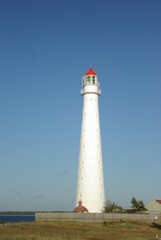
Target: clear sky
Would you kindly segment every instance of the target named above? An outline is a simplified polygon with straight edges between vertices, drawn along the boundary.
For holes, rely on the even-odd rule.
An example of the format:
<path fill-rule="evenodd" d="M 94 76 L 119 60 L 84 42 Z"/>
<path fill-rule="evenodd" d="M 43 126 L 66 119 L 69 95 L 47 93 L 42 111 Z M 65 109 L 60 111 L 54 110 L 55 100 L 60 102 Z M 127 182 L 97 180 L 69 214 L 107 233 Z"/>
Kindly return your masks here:
<path fill-rule="evenodd" d="M 126 208 L 130 207 L 130 202 L 133 196 L 147 204 L 154 199 L 161 199 L 161 0 L 34 0 L 0 0 L 0 211 L 11 210 L 73 210 L 75 199 L 82 113 L 82 98 L 80 94 L 82 77 L 91 65 L 97 73 L 101 86 L 102 94 L 99 100 L 103 160 L 106 198 Z"/>

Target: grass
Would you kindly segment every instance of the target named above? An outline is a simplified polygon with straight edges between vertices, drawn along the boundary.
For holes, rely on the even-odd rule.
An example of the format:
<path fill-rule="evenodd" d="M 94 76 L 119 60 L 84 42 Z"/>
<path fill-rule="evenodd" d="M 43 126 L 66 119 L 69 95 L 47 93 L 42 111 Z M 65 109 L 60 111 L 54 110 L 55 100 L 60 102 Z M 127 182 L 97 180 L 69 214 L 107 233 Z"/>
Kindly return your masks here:
<path fill-rule="evenodd" d="M 58 222 L 40 222 L 24 223 L 5 225 L 1 225 L 0 230 L 0 240 L 65 240 L 110 240 L 155 240 L 156 238 L 161 239 L 161 224 L 154 224 L 143 222 L 122 221 L 114 222 L 92 223 L 70 222 L 62 222 L 56 221 Z"/>

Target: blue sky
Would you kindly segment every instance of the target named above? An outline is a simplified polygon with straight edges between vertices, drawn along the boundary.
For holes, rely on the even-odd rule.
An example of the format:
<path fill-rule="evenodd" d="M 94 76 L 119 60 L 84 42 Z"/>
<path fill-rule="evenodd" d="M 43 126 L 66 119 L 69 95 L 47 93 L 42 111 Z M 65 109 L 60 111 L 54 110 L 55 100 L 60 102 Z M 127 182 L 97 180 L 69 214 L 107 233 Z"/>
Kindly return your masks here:
<path fill-rule="evenodd" d="M 119 204 L 126 208 L 130 207 L 130 202 L 133 196 L 147 204 L 154 199 L 161 199 L 160 177 L 161 173 L 161 13 L 161 0 L 84 0 L 78 1 L 66 0 L 27 0 L 0 0 L 0 7 L 0 211 L 11 210 L 73 210 L 75 199 L 80 136 L 81 132 L 82 100 L 80 93 L 82 77 L 91 65 L 97 73 L 101 86 L 102 94 L 99 100 L 105 187 L 106 198 Z"/>

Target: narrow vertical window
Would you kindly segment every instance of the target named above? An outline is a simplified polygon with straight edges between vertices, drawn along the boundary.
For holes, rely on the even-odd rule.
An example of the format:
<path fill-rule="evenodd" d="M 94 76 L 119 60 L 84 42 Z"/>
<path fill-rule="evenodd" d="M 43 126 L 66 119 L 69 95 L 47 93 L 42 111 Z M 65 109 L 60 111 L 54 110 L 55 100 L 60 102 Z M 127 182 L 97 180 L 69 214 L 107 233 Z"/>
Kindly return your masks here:
<path fill-rule="evenodd" d="M 93 75 L 92 80 L 92 81 L 95 86 L 95 77 Z"/>

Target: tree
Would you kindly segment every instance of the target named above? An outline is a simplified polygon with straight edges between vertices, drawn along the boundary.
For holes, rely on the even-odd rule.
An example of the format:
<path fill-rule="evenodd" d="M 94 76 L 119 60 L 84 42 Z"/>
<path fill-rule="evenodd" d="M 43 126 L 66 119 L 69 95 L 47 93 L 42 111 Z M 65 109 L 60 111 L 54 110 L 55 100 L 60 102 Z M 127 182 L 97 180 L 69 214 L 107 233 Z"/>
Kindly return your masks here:
<path fill-rule="evenodd" d="M 135 200 L 137 199 L 133 197 L 131 201 L 131 208 L 135 211 L 137 211 L 139 207 L 138 204 L 137 200 Z"/>
<path fill-rule="evenodd" d="M 105 206 L 104 211 L 106 213 L 117 213 L 124 212 L 124 209 L 120 206 L 115 203 L 116 202 L 110 202 L 112 201 L 108 200 Z"/>
<path fill-rule="evenodd" d="M 147 210 L 146 209 L 142 200 L 141 201 L 137 201 L 136 198 L 133 197 L 131 201 L 131 206 L 133 210 L 133 212 L 143 211 Z"/>

